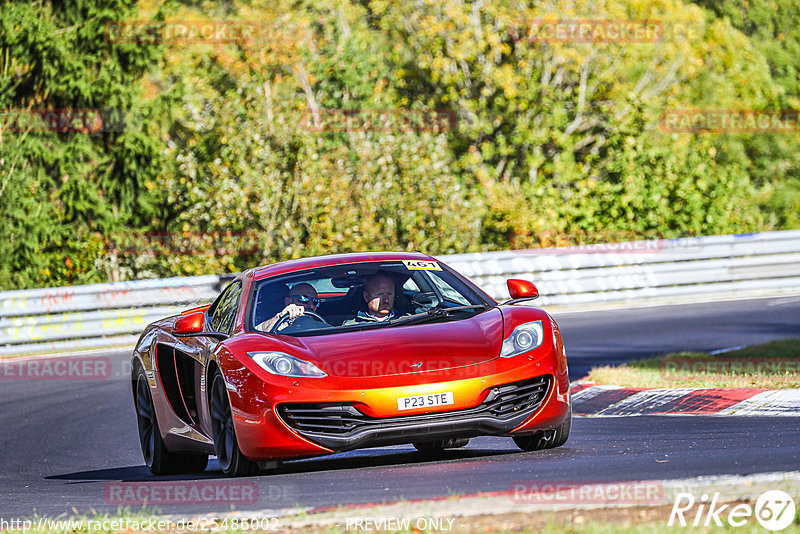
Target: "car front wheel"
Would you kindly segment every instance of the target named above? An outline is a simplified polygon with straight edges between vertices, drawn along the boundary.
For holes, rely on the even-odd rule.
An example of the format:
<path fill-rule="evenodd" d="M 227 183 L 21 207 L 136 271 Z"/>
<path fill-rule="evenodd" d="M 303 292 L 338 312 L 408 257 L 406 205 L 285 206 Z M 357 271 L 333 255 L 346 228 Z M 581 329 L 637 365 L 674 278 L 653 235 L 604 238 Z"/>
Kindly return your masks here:
<path fill-rule="evenodd" d="M 570 397 L 569 410 L 567 416 L 563 423 L 556 428 L 529 435 L 519 436 L 515 436 L 513 439 L 516 445 L 521 449 L 525 451 L 533 451 L 553 448 L 562 446 L 567 442 L 571 428 L 572 414 L 571 399 Z"/>
<path fill-rule="evenodd" d="M 212 382 L 210 405 L 210 412 L 213 438 L 218 460 L 223 472 L 230 477 L 244 476 L 257 474 L 259 469 L 256 463 L 244 456 L 239 447 L 234 428 L 233 419 L 225 382 L 221 372 L 217 371 Z"/>

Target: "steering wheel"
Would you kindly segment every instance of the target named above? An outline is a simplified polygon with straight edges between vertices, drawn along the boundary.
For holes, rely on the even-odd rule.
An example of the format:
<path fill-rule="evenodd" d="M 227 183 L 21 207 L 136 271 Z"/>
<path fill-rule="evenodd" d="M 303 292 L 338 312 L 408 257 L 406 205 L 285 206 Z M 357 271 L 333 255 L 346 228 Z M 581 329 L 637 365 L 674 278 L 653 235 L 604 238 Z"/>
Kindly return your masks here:
<path fill-rule="evenodd" d="M 289 312 L 284 312 L 280 317 L 278 321 L 269 329 L 268 333 L 273 334 L 278 332 L 278 327 L 283 324 L 293 320 L 290 316 Z M 316 313 L 305 309 L 304 313 L 294 319 L 301 317 L 307 316 L 315 320 L 323 323 L 328 324 L 326 320 L 322 317 Z"/>

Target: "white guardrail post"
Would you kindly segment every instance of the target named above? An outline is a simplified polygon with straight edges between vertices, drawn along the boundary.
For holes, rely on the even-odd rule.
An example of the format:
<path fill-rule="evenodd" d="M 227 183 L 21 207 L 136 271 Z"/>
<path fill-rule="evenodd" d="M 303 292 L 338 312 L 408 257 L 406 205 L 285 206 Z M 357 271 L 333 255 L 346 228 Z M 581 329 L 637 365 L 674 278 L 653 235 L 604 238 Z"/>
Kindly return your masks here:
<path fill-rule="evenodd" d="M 535 305 L 550 306 L 579 306 L 598 303 L 618 303 L 669 300 L 695 300 L 721 296 L 742 296 L 800 292 L 800 230 L 764 233 L 643 241 L 441 256 L 438 257 L 469 278 L 499 301 L 507 299 L 506 278 L 523 278 L 535 282 L 541 295 Z M 5 355 L 133 345 L 138 335 L 148 323 L 213 299 L 219 291 L 220 276 L 197 276 L 56 288 L 0 292 L 0 356 Z"/>

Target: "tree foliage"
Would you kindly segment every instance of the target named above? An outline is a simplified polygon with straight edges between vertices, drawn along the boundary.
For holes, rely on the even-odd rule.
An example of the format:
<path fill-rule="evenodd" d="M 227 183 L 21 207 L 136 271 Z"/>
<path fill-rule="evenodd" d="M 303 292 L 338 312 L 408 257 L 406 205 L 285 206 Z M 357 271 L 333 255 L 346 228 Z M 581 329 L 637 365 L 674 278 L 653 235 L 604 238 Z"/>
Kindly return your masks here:
<path fill-rule="evenodd" d="M 718 18 L 745 34 L 769 66 L 770 73 L 780 92 L 774 109 L 787 110 L 800 110 L 800 4 L 793 0 L 753 0 L 744 3 L 697 1 Z M 720 144 L 728 145 L 733 159 L 746 167 L 751 181 L 763 190 L 760 201 L 767 218 L 777 227 L 800 228 L 800 152 L 795 135 L 777 134 L 765 134 L 721 139 Z"/>
<path fill-rule="evenodd" d="M 125 0 L 47 2 L 9 1 L 0 5 L 0 106 L 4 119 L 0 124 L 0 256 L 0 287 L 19 287 L 102 280 L 110 276 L 103 268 L 104 243 L 98 236 L 120 228 L 145 227 L 153 223 L 153 196 L 146 192 L 158 169 L 161 149 L 159 139 L 148 132 L 145 110 L 140 81 L 157 58 L 158 51 L 130 44 L 114 43 L 103 36 L 106 23 L 134 15 L 137 3 Z M 128 127 L 120 132 L 80 132 L 31 126 L 29 121 L 18 124 L 9 118 L 20 113 L 33 117 L 37 110 L 88 110 L 123 110 Z"/>
<path fill-rule="evenodd" d="M 111 108 L 126 110 L 126 129 L 99 134 L 4 131 L 0 141 L 0 288 L 185 274 L 232 272 L 260 263 L 308 255 L 376 249 L 420 250 L 434 254 L 614 240 L 713 234 L 798 227 L 800 206 L 797 135 L 672 133 L 658 127 L 665 109 L 798 109 L 798 10 L 791 0 L 759 0 L 744 4 L 673 0 L 605 0 L 593 3 L 466 0 L 296 0 L 216 2 L 171 2 L 120 0 L 37 2 L 17 0 L 0 6 L 0 109 Z M 221 42 L 109 40 L 103 31 L 108 21 L 166 19 L 170 21 L 225 21 L 258 26 L 257 36 Z M 660 20 L 664 37 L 656 42 L 567 42 L 543 39 L 531 30 L 532 20 Z"/>

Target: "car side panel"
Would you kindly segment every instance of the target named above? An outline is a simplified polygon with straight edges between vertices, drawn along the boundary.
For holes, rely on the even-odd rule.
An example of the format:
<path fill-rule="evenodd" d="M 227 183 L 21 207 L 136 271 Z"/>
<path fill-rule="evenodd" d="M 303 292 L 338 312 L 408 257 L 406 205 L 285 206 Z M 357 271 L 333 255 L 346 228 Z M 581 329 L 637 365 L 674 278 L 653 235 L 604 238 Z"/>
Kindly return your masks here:
<path fill-rule="evenodd" d="M 173 452 L 207 452 L 213 454 L 213 443 L 210 438 L 210 433 L 207 418 L 207 396 L 198 390 L 197 400 L 199 421 L 194 425 L 179 418 L 165 393 L 165 385 L 159 373 L 156 352 L 157 344 L 170 348 L 175 348 L 195 359 L 204 367 L 208 352 L 207 338 L 176 338 L 170 332 L 176 318 L 181 316 L 175 316 L 153 323 L 142 335 L 132 357 L 133 373 L 140 366 L 146 371 L 160 433 L 167 449 Z"/>

